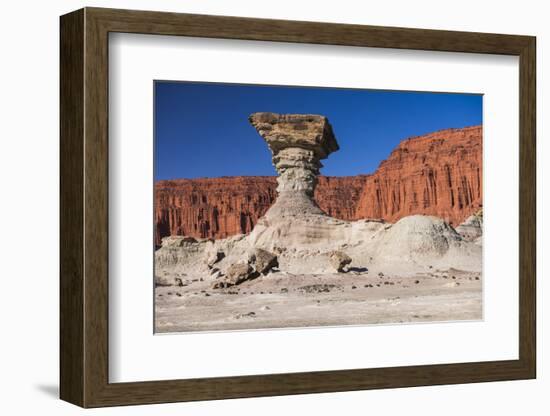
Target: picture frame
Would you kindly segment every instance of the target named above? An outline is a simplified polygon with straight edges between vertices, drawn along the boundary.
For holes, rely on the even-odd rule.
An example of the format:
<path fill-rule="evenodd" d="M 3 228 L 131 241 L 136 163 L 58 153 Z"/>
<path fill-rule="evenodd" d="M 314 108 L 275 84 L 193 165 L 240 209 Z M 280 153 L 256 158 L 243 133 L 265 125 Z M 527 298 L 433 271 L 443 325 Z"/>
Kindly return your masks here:
<path fill-rule="evenodd" d="M 93 8 L 83 8 L 60 18 L 60 190 L 60 398 L 83 407 L 94 407 L 347 391 L 527 379 L 536 378 L 536 88 L 536 38 L 528 36 L 478 33 L 216 16 Z M 108 156 L 109 32 L 179 36 L 400 49 L 507 55 L 519 56 L 519 214 L 519 359 L 513 360 L 306 372 L 117 383 L 109 383 L 109 269 Z"/>

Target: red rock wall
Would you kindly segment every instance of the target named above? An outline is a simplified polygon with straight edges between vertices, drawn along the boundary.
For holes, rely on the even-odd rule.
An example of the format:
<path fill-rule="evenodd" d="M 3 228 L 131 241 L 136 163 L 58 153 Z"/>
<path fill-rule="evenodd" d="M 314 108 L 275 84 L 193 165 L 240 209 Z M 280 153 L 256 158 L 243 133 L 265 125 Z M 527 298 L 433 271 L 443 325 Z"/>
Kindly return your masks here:
<path fill-rule="evenodd" d="M 404 140 L 379 167 L 374 174 L 349 177 L 321 177 L 314 196 L 321 208 L 331 216 L 349 220 L 365 218 L 382 218 L 392 223 L 404 216 L 415 214 L 437 215 L 456 226 L 482 206 L 482 130 L 480 126 L 447 130 Z M 168 235 L 187 235 L 197 237 L 223 238 L 237 234 L 250 232 L 257 220 L 264 214 L 276 198 L 276 177 L 223 177 L 218 178 L 168 180 L 156 182 L 155 189 L 156 243 L 160 244 L 161 238 Z"/>
<path fill-rule="evenodd" d="M 393 223 L 404 216 L 415 214 L 435 215 L 456 226 L 482 206 L 482 126 L 476 126 L 460 129 L 446 130 L 419 137 L 408 139 L 402 142 L 367 180 L 355 213 L 356 218 L 371 217 L 382 218 Z"/>
<path fill-rule="evenodd" d="M 276 196 L 276 177 L 222 177 L 220 178 L 190 179 L 167 180 L 156 182 L 155 189 L 156 244 L 160 244 L 161 238 L 168 235 L 184 235 L 198 237 L 224 238 L 232 235 L 250 232 L 257 220 L 264 214 L 274 201 Z"/>

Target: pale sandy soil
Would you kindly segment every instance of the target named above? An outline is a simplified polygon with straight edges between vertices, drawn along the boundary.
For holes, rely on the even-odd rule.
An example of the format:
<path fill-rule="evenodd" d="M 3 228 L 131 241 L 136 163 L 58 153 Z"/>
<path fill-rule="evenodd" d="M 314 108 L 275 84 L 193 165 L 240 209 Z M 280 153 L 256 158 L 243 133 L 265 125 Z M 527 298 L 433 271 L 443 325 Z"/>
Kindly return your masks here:
<path fill-rule="evenodd" d="M 237 330 L 318 326 L 362 325 L 370 324 L 475 320 L 482 320 L 482 286 L 480 273 L 451 269 L 446 271 L 432 270 L 408 276 L 388 275 L 381 276 L 372 272 L 353 272 L 341 274 L 307 275 L 293 275 L 280 272 L 270 274 L 231 288 L 211 290 L 212 279 L 202 279 L 198 276 L 185 276 L 182 280 L 184 286 L 158 286 L 155 290 L 155 320 L 157 333 L 198 331 Z"/>

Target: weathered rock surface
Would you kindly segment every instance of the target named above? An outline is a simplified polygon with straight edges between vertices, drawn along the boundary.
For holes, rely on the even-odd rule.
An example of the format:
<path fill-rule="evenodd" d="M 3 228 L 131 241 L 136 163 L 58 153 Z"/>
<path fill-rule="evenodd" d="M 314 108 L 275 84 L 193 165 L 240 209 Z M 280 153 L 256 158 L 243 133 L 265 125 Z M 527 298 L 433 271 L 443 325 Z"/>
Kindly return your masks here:
<path fill-rule="evenodd" d="M 155 238 L 155 244 L 161 245 L 162 237 L 172 235 L 186 235 L 201 238 L 211 237 L 217 239 L 250 232 L 257 221 L 273 203 L 276 197 L 276 177 L 222 177 L 220 178 L 182 179 L 157 182 L 155 186 L 155 219 L 156 223 Z"/>
<path fill-rule="evenodd" d="M 340 251 L 335 251 L 330 254 L 330 262 L 332 266 L 336 272 L 340 273 L 345 271 L 345 267 L 349 265 L 352 261 L 351 257 Z"/>
<path fill-rule="evenodd" d="M 434 215 L 456 226 L 478 210 L 482 204 L 482 126 L 445 130 L 403 141 L 380 166 L 374 174 L 349 177 L 319 177 L 313 196 L 320 209 L 332 217 L 347 220 L 379 218 L 394 222 L 406 216 L 417 214 Z M 173 235 L 185 235 L 200 238 L 209 237 L 219 239 L 238 234 L 248 234 L 277 198 L 277 177 L 223 177 L 203 179 L 182 179 L 156 182 L 155 188 L 156 244 L 160 246 L 162 237 Z"/>
<path fill-rule="evenodd" d="M 277 219 L 308 215 L 326 215 L 319 207 L 313 198 L 318 176 L 322 167 L 321 160 L 327 158 L 330 153 L 339 149 L 331 127 L 326 117 L 317 115 L 302 115 L 298 114 L 284 115 L 272 113 L 254 113 L 249 118 L 250 122 L 266 142 L 272 153 L 273 164 L 278 173 L 277 182 L 277 199 L 264 216 L 263 220 L 268 222 L 272 219 Z"/>
<path fill-rule="evenodd" d="M 455 226 L 482 207 L 482 126 L 462 128 L 439 131 L 423 136 L 404 140 L 391 154 L 388 159 L 382 162 L 376 172 L 366 182 L 355 212 L 356 217 L 383 218 L 390 222 L 394 222 L 405 216 L 419 214 L 436 216 Z"/>
<path fill-rule="evenodd" d="M 325 116 L 310 114 L 280 114 L 265 112 L 253 113 L 249 118 L 250 122 L 264 139 L 275 157 L 281 152 L 289 148 L 299 148 L 313 152 L 317 160 L 324 159 L 331 153 L 340 150 L 330 124 Z M 292 163 L 290 167 L 296 167 Z M 285 167 L 281 164 L 281 168 Z"/>
<path fill-rule="evenodd" d="M 253 268 L 247 263 L 238 263 L 229 267 L 226 273 L 226 282 L 227 282 L 233 285 L 236 285 L 248 279 L 254 272 Z"/>
<path fill-rule="evenodd" d="M 223 279 L 215 282 L 211 287 L 215 289 L 229 287 L 241 284 L 245 281 L 256 278 L 258 276 L 258 272 L 253 269 L 249 263 L 243 263 L 237 263 L 230 266 L 226 271 L 225 275 Z"/>
<path fill-rule="evenodd" d="M 252 265 L 255 271 L 261 274 L 265 274 L 275 267 L 278 267 L 278 263 L 277 256 L 274 254 L 262 249 L 256 249 L 251 252 L 249 259 L 250 264 Z"/>
<path fill-rule="evenodd" d="M 482 213 L 481 211 L 467 218 L 463 223 L 456 227 L 456 231 L 465 239 L 468 241 L 475 241 L 482 236 L 483 232 L 483 220 Z"/>
<path fill-rule="evenodd" d="M 441 263 L 443 259 L 448 258 L 449 264 L 466 261 L 469 253 L 463 250 L 468 246 L 457 232 L 447 223 L 438 217 L 416 215 L 403 218 L 380 233 L 374 245 L 370 247 L 371 254 L 377 263 L 397 264 L 401 262 L 408 265 L 412 263 L 421 264 L 427 264 L 431 261 Z M 472 258 L 479 258 L 472 254 Z M 477 248 L 473 251 L 478 252 Z"/>

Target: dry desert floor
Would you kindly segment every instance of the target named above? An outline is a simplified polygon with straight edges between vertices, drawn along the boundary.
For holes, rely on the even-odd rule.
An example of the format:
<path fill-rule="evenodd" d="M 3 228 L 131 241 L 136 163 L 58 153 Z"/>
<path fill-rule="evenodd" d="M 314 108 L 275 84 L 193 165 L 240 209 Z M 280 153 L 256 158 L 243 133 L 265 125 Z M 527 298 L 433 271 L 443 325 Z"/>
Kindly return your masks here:
<path fill-rule="evenodd" d="M 409 276 L 387 275 L 381 272 L 374 274 L 363 271 L 353 271 L 346 273 L 315 275 L 294 275 L 283 272 L 272 273 L 230 288 L 222 289 L 211 289 L 209 279 L 193 278 L 182 279 L 181 286 L 157 286 L 155 290 L 155 329 L 157 333 L 299 327 L 357 325 L 420 322 L 482 320 L 482 283 L 480 273 L 450 269 L 428 271 Z"/>

